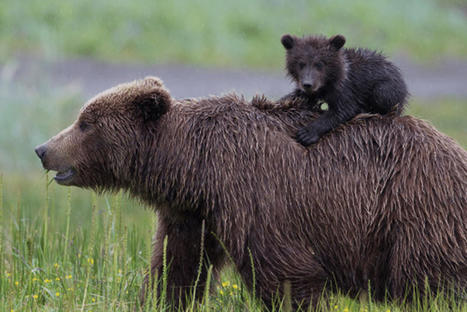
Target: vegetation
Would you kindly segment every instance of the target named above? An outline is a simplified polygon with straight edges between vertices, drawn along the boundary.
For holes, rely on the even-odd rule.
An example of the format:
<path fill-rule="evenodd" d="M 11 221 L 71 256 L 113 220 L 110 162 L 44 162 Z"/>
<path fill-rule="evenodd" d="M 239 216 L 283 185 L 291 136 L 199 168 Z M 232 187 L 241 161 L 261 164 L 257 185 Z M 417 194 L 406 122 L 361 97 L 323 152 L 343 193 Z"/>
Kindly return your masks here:
<path fill-rule="evenodd" d="M 0 228 L 0 311 L 131 311 L 138 306 L 138 293 L 151 253 L 151 237 L 154 230 L 155 215 L 149 211 L 144 211 L 139 204 L 128 199 L 122 194 L 98 198 L 90 192 L 49 184 L 49 177 L 45 174 L 40 178 L 15 180 L 12 176 L 0 183 Z M 467 311 L 467 304 L 455 301 L 451 296 L 421 298 L 413 303 L 398 304 L 389 302 L 375 303 L 370 299 L 359 301 L 338 293 L 322 302 L 319 311 Z M 219 281 L 212 281 L 215 291 L 211 293 L 206 292 L 201 306 L 194 302 L 190 305 L 193 311 L 262 311 L 262 306 L 245 288 L 242 282 L 231 268 L 226 268 Z M 151 306 L 141 307 L 142 311 L 169 311 L 161 299 Z M 276 306 L 274 311 L 290 311 L 284 300 Z"/>
<path fill-rule="evenodd" d="M 74 56 L 84 56 L 113 61 L 142 61 L 154 63 L 182 63 L 229 66 L 251 66 L 268 67 L 283 63 L 283 50 L 278 39 L 285 32 L 297 34 L 322 33 L 328 35 L 342 33 L 347 37 L 349 45 L 374 48 L 392 55 L 396 53 L 410 55 L 416 60 L 452 56 L 464 58 L 467 54 L 467 20 L 459 0 L 452 0 L 447 3 L 437 0 L 376 0 L 372 1 L 358 0 L 350 2 L 343 0 L 330 1 L 310 0 L 288 1 L 284 0 L 190 1 L 163 1 L 141 0 L 136 2 L 123 0 L 108 1 L 98 0 L 65 1 L 55 0 L 44 1 L 36 0 L 16 1 L 8 0 L 0 3 L 0 59 L 11 57 L 20 52 L 31 52 L 51 58 Z"/>

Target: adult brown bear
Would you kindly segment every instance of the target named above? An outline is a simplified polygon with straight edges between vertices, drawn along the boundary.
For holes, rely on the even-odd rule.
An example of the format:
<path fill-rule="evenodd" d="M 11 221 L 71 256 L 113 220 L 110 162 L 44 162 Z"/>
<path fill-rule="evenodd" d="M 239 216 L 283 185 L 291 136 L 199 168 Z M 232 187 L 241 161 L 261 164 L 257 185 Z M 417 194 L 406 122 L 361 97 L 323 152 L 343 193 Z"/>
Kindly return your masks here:
<path fill-rule="evenodd" d="M 255 98 L 252 104 L 234 95 L 176 102 L 156 77 L 117 86 L 98 95 L 86 103 L 74 124 L 35 149 L 46 169 L 58 171 L 55 180 L 61 184 L 104 190 L 123 189 L 153 205 L 159 216 L 151 274 L 161 276 L 163 238 L 167 237 L 168 288 L 172 303 L 184 302 L 196 279 L 202 241 L 204 264 L 212 264 L 216 273 L 225 261 L 225 246 L 248 287 L 254 283 L 257 294 L 269 305 L 285 280 L 290 282 L 294 304 L 315 302 L 325 286 L 332 285 L 352 295 L 371 286 L 371 294 L 381 300 L 387 293 L 392 299 L 404 296 L 407 286 L 416 285 L 423 289 L 425 278 L 434 291 L 440 286 L 454 287 L 458 293 L 467 287 L 467 151 L 423 121 L 408 116 L 402 117 L 361 116 L 323 137 L 317 145 L 306 149 L 292 138 L 296 130 L 315 118 L 309 109 L 296 102 L 283 103 L 276 106 L 262 98 Z M 205 287 L 206 269 L 203 265 L 198 287 Z M 143 286 L 143 297 L 147 292 Z"/>

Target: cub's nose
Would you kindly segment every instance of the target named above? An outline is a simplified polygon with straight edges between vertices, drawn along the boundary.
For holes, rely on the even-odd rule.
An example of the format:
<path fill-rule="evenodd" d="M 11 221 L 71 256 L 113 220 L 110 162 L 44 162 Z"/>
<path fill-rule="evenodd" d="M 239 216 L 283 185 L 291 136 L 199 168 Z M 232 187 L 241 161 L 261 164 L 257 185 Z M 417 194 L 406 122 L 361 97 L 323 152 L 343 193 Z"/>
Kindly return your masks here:
<path fill-rule="evenodd" d="M 304 82 L 303 84 L 303 88 L 306 90 L 311 90 L 313 86 L 311 82 Z"/>
<path fill-rule="evenodd" d="M 38 157 L 42 160 L 46 152 L 47 148 L 45 144 L 44 144 L 37 146 L 35 149 L 35 151 Z"/>

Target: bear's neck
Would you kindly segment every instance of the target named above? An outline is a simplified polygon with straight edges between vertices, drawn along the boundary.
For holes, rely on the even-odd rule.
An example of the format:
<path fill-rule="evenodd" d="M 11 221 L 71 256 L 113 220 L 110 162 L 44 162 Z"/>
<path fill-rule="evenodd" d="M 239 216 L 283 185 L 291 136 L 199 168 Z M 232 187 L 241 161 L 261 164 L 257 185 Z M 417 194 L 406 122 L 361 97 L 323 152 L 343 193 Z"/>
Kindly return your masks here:
<path fill-rule="evenodd" d="M 132 195 L 141 199 L 149 204 L 158 206 L 168 204 L 182 210 L 195 209 L 194 205 L 199 205 L 202 191 L 201 186 L 202 175 L 199 166 L 202 149 L 202 145 L 196 141 L 196 136 L 189 132 L 189 126 L 180 115 L 177 109 L 170 109 L 157 123 L 140 144 L 141 147 L 138 152 L 139 161 L 130 179 L 129 190 Z M 202 141 L 202 137 L 198 136 L 198 141 Z"/>

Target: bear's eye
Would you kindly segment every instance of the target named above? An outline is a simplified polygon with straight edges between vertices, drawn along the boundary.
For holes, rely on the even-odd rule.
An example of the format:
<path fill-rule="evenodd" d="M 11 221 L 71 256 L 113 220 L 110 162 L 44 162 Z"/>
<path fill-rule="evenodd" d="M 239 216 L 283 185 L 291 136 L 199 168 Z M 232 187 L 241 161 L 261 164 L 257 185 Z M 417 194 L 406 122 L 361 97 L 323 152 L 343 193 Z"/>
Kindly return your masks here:
<path fill-rule="evenodd" d="M 89 124 L 87 122 L 83 121 L 82 120 L 79 124 L 79 127 L 81 131 L 85 131 L 89 126 Z"/>
<path fill-rule="evenodd" d="M 300 69 L 302 69 L 307 65 L 303 62 L 299 62 L 299 64 L 298 64 Z"/>
<path fill-rule="evenodd" d="M 323 62 L 318 62 L 316 63 L 315 64 L 315 68 L 320 71 L 322 70 L 324 66 Z"/>

